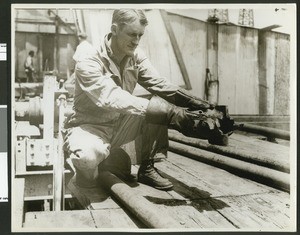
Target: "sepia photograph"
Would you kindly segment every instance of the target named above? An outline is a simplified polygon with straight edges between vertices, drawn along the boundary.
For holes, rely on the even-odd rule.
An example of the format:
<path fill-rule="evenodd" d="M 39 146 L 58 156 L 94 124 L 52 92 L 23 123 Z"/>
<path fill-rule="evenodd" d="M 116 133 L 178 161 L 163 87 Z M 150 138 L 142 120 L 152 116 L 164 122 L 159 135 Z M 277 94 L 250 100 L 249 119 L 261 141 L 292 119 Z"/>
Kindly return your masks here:
<path fill-rule="evenodd" d="M 11 4 L 11 11 L 11 220 L 11 232 L 195 232 L 211 231 L 292 232 L 296 230 L 296 4 Z"/>

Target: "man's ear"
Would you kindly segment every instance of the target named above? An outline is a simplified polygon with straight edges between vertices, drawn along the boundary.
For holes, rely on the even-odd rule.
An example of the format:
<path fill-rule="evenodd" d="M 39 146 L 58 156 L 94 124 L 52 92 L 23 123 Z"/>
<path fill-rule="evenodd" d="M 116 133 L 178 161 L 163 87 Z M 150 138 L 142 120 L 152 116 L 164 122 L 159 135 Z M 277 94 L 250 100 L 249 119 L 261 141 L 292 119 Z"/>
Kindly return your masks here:
<path fill-rule="evenodd" d="M 111 25 L 111 31 L 114 36 L 117 34 L 118 29 L 118 25 L 114 23 L 114 24 Z"/>

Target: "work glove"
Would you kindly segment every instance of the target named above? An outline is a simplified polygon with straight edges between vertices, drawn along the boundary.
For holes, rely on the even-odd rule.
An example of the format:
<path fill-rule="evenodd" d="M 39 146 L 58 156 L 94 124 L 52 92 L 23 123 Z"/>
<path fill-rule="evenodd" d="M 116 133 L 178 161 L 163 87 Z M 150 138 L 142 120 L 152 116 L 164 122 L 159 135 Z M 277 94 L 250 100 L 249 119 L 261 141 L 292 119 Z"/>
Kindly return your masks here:
<path fill-rule="evenodd" d="M 146 121 L 150 123 L 157 124 L 167 125 L 169 128 L 174 129 L 189 137 L 191 137 L 203 139 L 207 139 L 211 144 L 224 145 L 228 145 L 228 135 L 223 133 L 220 128 L 220 124 L 218 119 L 221 119 L 223 114 L 214 109 L 210 110 L 205 113 L 201 110 L 193 111 L 179 107 L 173 105 L 161 98 L 154 96 L 150 100 L 146 113 Z"/>
<path fill-rule="evenodd" d="M 188 93 L 189 92 L 183 89 L 179 89 L 181 90 L 176 91 L 174 104 L 177 106 L 184 107 L 188 108 L 190 111 L 199 110 L 205 111 L 208 109 L 213 109 L 215 106 L 207 101 L 194 96 Z"/>

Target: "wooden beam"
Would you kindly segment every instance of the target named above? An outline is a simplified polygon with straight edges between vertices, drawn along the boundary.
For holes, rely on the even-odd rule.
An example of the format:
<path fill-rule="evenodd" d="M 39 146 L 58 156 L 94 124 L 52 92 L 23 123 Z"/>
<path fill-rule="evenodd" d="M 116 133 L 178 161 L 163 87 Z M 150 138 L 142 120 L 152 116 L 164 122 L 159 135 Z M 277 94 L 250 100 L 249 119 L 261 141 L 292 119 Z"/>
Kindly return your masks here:
<path fill-rule="evenodd" d="M 175 55 L 180 69 L 187 89 L 189 90 L 192 89 L 188 73 L 183 59 L 182 54 L 179 47 L 173 30 L 167 15 L 167 12 L 164 10 L 160 10 L 161 15 L 165 25 L 167 31 L 170 38 L 171 43 L 174 50 Z"/>
<path fill-rule="evenodd" d="M 276 28 L 283 27 L 281 25 L 273 24 L 275 25 L 271 25 L 267 27 L 262 28 L 259 30 L 266 31 L 270 31 Z"/>
<path fill-rule="evenodd" d="M 206 79 L 210 79 L 206 81 L 207 86 L 207 99 L 210 103 L 217 104 L 219 99 L 218 95 L 219 91 L 218 78 L 218 24 L 208 23 L 207 26 L 207 68 L 210 76 L 208 78 L 208 73 Z"/>

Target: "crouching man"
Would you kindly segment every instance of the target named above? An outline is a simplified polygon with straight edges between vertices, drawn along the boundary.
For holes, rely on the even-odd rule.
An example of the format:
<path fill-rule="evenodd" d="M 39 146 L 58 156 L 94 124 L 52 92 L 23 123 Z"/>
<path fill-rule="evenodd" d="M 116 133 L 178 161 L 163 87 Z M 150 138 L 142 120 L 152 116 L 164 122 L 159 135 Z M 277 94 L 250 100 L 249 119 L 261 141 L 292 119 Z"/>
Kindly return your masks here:
<path fill-rule="evenodd" d="M 200 116 L 192 110 L 203 110 L 214 109 L 209 103 L 191 96 L 187 92 L 172 84 L 160 76 L 151 64 L 149 59 L 137 48 L 148 22 L 143 11 L 134 9 L 121 9 L 114 11 L 112 19 L 111 32 L 106 35 L 100 48 L 95 49 L 95 53 L 77 61 L 75 71 L 76 80 L 75 85 L 74 112 L 67 124 L 67 133 L 65 141 L 65 147 L 76 170 L 76 183 L 83 187 L 91 187 L 95 186 L 98 173 L 98 165 L 109 157 L 110 152 L 120 146 L 133 140 L 138 136 L 142 134 L 142 161 L 138 173 L 138 181 L 162 190 L 169 190 L 173 186 L 171 182 L 159 174 L 154 166 L 154 160 L 157 154 L 165 153 L 165 146 L 162 146 L 162 138 L 166 138 L 167 128 L 173 128 L 188 136 L 203 138 L 209 138 L 207 133 L 202 132 L 196 124 Z M 131 95 L 137 83 L 154 95 L 150 100 Z"/>

